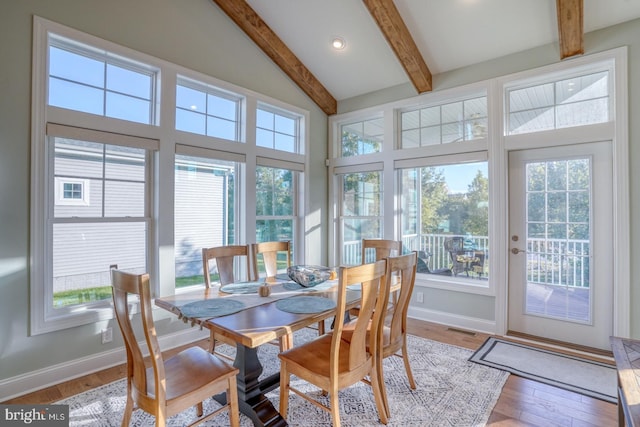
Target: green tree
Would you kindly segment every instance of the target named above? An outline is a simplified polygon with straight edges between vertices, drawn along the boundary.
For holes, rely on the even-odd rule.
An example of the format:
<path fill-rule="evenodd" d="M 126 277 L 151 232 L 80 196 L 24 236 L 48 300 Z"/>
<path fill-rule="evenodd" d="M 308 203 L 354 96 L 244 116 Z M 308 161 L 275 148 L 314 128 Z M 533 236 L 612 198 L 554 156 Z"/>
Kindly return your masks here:
<path fill-rule="evenodd" d="M 462 223 L 464 231 L 473 235 L 488 236 L 488 178 L 484 176 L 480 170 L 478 170 L 473 180 L 469 186 L 464 203 L 464 208 L 466 215 Z"/>
<path fill-rule="evenodd" d="M 448 215 L 442 211 L 442 207 L 446 202 L 448 198 L 448 191 L 442 169 L 438 169 L 434 167 L 425 167 L 420 169 L 421 177 L 421 225 L 423 234 L 432 234 L 440 232 L 440 225 L 444 219 L 447 219 Z"/>
<path fill-rule="evenodd" d="M 279 169 L 267 167 L 256 167 L 256 217 L 266 217 L 289 216 L 293 215 L 293 175 L 292 171 L 285 169 Z M 258 220 L 257 227 L 258 240 L 272 240 L 283 234 L 287 235 L 291 233 L 291 230 L 282 230 L 283 224 L 291 222 L 269 219 Z"/>

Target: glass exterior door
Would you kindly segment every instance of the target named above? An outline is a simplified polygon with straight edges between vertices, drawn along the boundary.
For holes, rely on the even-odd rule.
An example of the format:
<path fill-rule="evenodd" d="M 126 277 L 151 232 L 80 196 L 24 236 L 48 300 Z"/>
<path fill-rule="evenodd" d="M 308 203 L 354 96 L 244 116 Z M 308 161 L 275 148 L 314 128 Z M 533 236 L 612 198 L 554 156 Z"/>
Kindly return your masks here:
<path fill-rule="evenodd" d="M 612 212 L 610 147 L 608 143 L 595 143 L 569 147 L 514 151 L 509 156 L 510 182 L 509 329 L 531 335 L 598 348 L 607 348 L 609 336 L 612 330 L 612 271 L 611 216 Z"/>

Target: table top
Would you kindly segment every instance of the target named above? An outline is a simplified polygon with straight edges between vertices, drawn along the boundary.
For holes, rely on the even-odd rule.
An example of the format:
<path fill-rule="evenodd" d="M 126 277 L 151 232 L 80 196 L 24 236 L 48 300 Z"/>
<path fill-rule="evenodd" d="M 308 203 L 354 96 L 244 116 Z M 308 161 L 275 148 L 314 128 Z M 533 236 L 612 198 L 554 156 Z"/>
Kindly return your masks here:
<path fill-rule="evenodd" d="M 211 318 L 203 317 L 185 319 L 194 326 L 198 325 L 212 330 L 216 333 L 229 338 L 245 346 L 254 348 L 297 330 L 314 324 L 322 320 L 335 316 L 335 308 L 313 313 L 291 313 L 278 308 L 276 302 L 290 297 L 301 296 L 315 296 L 337 300 L 337 288 L 338 280 L 330 281 L 314 290 L 305 289 L 301 290 L 288 290 L 280 283 L 271 286 L 272 292 L 268 297 L 261 297 L 256 294 L 228 294 L 220 291 L 218 286 L 192 291 L 155 299 L 155 304 L 160 307 L 176 314 L 182 318 L 181 307 L 188 303 L 208 300 L 216 298 L 223 298 L 241 302 L 246 306 L 242 309 L 234 313 Z M 352 290 L 347 290 L 347 310 L 358 305 L 360 298 L 360 292 Z"/>

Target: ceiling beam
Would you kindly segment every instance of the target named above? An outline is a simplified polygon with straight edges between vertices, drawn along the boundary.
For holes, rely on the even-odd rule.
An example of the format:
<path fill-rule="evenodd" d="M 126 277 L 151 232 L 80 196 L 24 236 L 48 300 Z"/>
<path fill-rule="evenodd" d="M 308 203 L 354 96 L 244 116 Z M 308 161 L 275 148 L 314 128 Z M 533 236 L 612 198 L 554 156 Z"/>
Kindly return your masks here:
<path fill-rule="evenodd" d="M 243 0 L 212 0 L 263 50 L 265 54 L 271 58 L 327 115 L 337 114 L 337 102 L 331 94 L 282 41 L 251 7 Z"/>
<path fill-rule="evenodd" d="M 584 7 L 583 0 L 556 0 L 558 27 L 560 53 L 561 59 L 563 59 L 584 53 Z"/>
<path fill-rule="evenodd" d="M 405 70 L 407 74 L 417 91 L 421 93 L 432 90 L 432 76 L 430 71 L 415 43 L 407 27 L 392 0 L 362 0 L 374 19 Z"/>

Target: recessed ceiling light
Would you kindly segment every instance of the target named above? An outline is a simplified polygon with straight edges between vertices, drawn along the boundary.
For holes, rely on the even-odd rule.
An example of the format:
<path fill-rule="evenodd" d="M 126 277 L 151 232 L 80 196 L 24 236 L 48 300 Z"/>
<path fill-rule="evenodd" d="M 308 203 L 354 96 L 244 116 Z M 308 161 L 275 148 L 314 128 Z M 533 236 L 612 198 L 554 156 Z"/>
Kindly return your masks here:
<path fill-rule="evenodd" d="M 340 37 L 335 37 L 332 41 L 332 47 L 337 50 L 341 50 L 345 48 L 346 43 L 344 39 Z"/>

